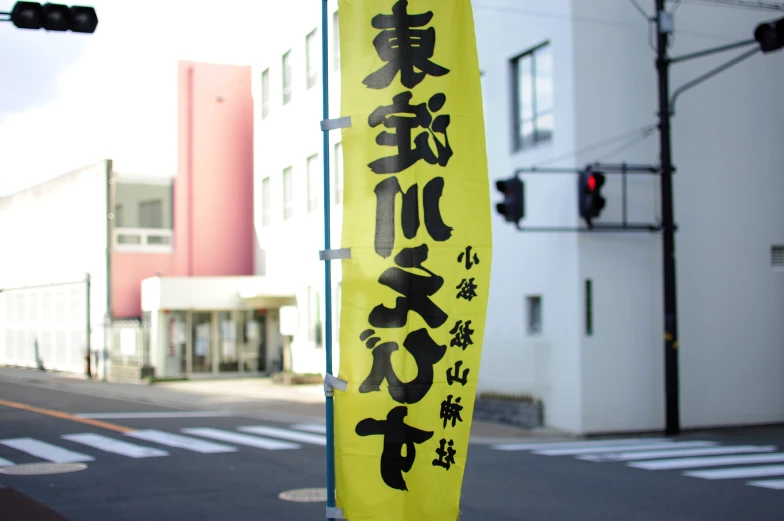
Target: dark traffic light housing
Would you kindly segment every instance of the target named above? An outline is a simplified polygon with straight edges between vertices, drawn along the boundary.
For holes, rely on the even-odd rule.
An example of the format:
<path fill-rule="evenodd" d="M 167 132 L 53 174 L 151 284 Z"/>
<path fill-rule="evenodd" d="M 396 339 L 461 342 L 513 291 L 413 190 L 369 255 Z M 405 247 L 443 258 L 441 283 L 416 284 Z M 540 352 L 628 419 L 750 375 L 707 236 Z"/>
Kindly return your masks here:
<path fill-rule="evenodd" d="M 512 222 L 516 224 L 525 216 L 524 199 L 524 183 L 516 177 L 513 177 L 508 179 L 496 181 L 496 189 L 504 195 L 504 200 L 496 205 L 497 212 L 504 217 L 507 222 Z"/>
<path fill-rule="evenodd" d="M 584 219 L 589 227 L 593 227 L 592 220 L 599 217 L 606 204 L 606 200 L 601 193 L 602 188 L 605 182 L 605 177 L 603 173 L 587 169 L 580 172 L 578 178 L 578 207 L 580 217 Z"/>
<path fill-rule="evenodd" d="M 60 4 L 29 2 L 20 1 L 15 4 L 10 14 L 10 20 L 17 28 L 37 30 L 42 28 L 48 31 L 68 31 L 80 33 L 94 33 L 98 24 L 98 19 L 94 8 L 85 6 L 69 6 Z"/>
<path fill-rule="evenodd" d="M 759 43 L 760 49 L 763 53 L 766 53 L 778 50 L 784 47 L 784 18 L 778 19 L 780 20 L 759 24 L 755 30 L 754 35 L 755 40 Z"/>

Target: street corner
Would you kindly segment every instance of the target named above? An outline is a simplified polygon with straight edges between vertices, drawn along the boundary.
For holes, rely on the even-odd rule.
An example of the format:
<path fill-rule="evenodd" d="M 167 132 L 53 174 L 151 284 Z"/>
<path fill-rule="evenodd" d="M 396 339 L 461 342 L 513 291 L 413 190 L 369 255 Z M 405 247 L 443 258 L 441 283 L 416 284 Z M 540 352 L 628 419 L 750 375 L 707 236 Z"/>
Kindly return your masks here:
<path fill-rule="evenodd" d="M 68 521 L 67 519 L 53 510 L 39 502 L 11 488 L 0 485 L 0 519 L 11 521 Z"/>

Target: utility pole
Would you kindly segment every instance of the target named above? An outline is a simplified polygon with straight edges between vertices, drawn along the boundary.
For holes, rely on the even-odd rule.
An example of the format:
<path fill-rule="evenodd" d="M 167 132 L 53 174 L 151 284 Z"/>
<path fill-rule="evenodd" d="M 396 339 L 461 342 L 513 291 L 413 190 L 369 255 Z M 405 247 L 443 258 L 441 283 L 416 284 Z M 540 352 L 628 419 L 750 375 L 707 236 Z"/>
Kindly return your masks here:
<path fill-rule="evenodd" d="M 658 75 L 659 127 L 660 141 L 661 223 L 662 229 L 664 328 L 665 414 L 665 432 L 669 435 L 680 434 L 679 394 L 677 306 L 676 293 L 676 274 L 672 174 L 673 170 L 672 162 L 669 87 L 669 73 L 670 59 L 667 53 L 668 37 L 673 28 L 672 15 L 665 10 L 665 0 L 655 0 L 656 7 L 657 51 L 656 67 Z"/>

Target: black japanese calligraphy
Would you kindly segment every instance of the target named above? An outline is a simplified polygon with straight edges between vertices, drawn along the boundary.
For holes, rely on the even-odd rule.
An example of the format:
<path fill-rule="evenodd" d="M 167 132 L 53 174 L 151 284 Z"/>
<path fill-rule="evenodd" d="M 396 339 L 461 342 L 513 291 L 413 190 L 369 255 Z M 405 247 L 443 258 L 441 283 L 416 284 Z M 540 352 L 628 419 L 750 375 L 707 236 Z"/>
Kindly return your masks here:
<path fill-rule="evenodd" d="M 397 266 L 386 269 L 379 278 L 380 283 L 403 295 L 396 298 L 395 308 L 389 309 L 381 303 L 373 309 L 369 316 L 370 326 L 382 328 L 398 328 L 406 325 L 409 310 L 419 314 L 430 328 L 437 328 L 444 324 L 448 318 L 447 314 L 430 299 L 443 285 L 444 279 L 423 266 L 428 256 L 428 246 L 424 244 L 413 248 L 404 248 L 395 256 L 394 261 Z M 407 271 L 401 268 L 414 269 L 419 269 L 428 275 L 420 275 Z"/>
<path fill-rule="evenodd" d="M 450 334 L 454 335 L 450 342 L 450 346 L 455 347 L 459 347 L 465 350 L 468 346 L 473 344 L 472 336 L 475 332 L 470 326 L 472 321 L 468 320 L 464 324 L 462 320 L 458 320 L 455 325 L 450 331 Z"/>
<path fill-rule="evenodd" d="M 457 421 L 463 422 L 463 420 L 460 414 L 464 407 L 460 403 L 461 399 L 460 397 L 456 398 L 454 402 L 452 402 L 453 395 L 448 395 L 446 400 L 442 401 L 440 416 L 443 420 L 443 426 L 446 427 L 450 420 L 453 428 L 455 426 Z"/>
<path fill-rule="evenodd" d="M 441 439 L 439 443 L 440 447 L 436 451 L 438 458 L 433 460 L 432 465 L 444 467 L 447 471 L 451 466 L 456 463 L 454 457 L 456 453 L 455 449 L 453 447 L 454 443 L 453 440 L 449 440 L 447 444 L 447 439 Z"/>
<path fill-rule="evenodd" d="M 470 301 L 474 298 L 478 296 L 476 292 L 477 286 L 475 283 L 475 278 L 468 279 L 463 279 L 459 285 L 455 288 L 459 290 L 457 294 L 456 298 L 461 299 L 461 298 Z"/>
<path fill-rule="evenodd" d="M 371 20 L 372 28 L 383 29 L 372 42 L 380 58 L 388 63 L 379 70 L 366 77 L 363 82 L 368 88 L 381 89 L 389 86 L 400 70 L 401 76 L 401 84 L 410 89 L 419 84 L 427 74 L 437 77 L 447 74 L 449 70 L 431 61 L 435 49 L 436 33 L 434 28 L 414 29 L 428 24 L 433 17 L 432 11 L 422 14 L 408 15 L 407 10 L 407 0 L 401 0 L 392 7 L 392 15 L 377 15 Z M 415 68 L 422 72 L 415 72 L 414 68 Z"/>
<path fill-rule="evenodd" d="M 456 361 L 454 367 L 454 368 L 447 368 L 446 374 L 447 382 L 450 386 L 455 382 L 457 382 L 464 386 L 467 384 L 467 377 L 470 370 L 469 368 L 464 369 L 461 377 L 460 371 L 463 361 Z M 454 374 L 453 376 L 452 370 L 454 369 Z"/>
<path fill-rule="evenodd" d="M 473 256 L 473 261 L 471 254 L 472 246 L 467 246 L 464 252 L 460 253 L 457 260 L 458 262 L 462 262 L 465 257 L 465 263 L 466 269 L 470 270 L 474 264 L 479 264 L 480 261 L 477 254 L 474 251 Z"/>
<path fill-rule="evenodd" d="M 373 364 L 369 375 L 361 384 L 359 389 L 360 393 L 378 392 L 383 381 L 387 381 L 390 396 L 399 403 L 410 404 L 420 401 L 427 393 L 433 385 L 434 373 L 434 365 L 442 359 L 446 351 L 446 345 L 439 345 L 431 338 L 428 329 L 422 328 L 409 333 L 403 343 L 406 350 L 413 356 L 417 369 L 417 376 L 409 382 L 402 382 L 397 375 L 392 365 L 391 355 L 400 348 L 397 342 L 384 342 L 380 344 L 381 338 L 372 336 L 375 330 L 366 330 L 360 336 L 360 340 L 365 341 L 368 348 L 373 350 Z"/>
<path fill-rule="evenodd" d="M 360 436 L 383 435 L 383 449 L 380 462 L 380 473 L 385 484 L 392 488 L 400 490 L 408 490 L 402 472 L 408 472 L 413 466 L 416 455 L 416 444 L 421 444 L 433 437 L 433 432 L 419 429 L 405 424 L 404 419 L 408 412 L 407 406 L 398 406 L 389 411 L 385 420 L 378 420 L 371 418 L 367 418 L 360 421 L 354 431 Z M 405 445 L 405 455 L 401 454 Z"/>
<path fill-rule="evenodd" d="M 442 93 L 434 94 L 427 103 L 412 105 L 410 102 L 413 96 L 412 92 L 403 92 L 394 96 L 392 105 L 378 107 L 368 117 L 368 124 L 374 128 L 382 124 L 388 129 L 394 129 L 395 133 L 383 131 L 375 138 L 378 145 L 397 147 L 398 154 L 371 161 L 368 165 L 374 173 L 381 174 L 400 173 L 423 158 L 428 164 L 445 167 L 453 154 L 447 134 L 447 128 L 450 123 L 450 116 L 442 114 L 433 118 L 432 113 L 438 112 L 446 103 L 446 96 Z M 424 129 L 414 139 L 414 146 L 412 149 L 412 131 L 415 127 Z M 436 149 L 434 153 L 430 146 L 430 137 L 432 137 Z M 435 134 L 443 134 L 443 144 Z"/>
<path fill-rule="evenodd" d="M 395 202 L 398 193 L 402 193 L 402 208 L 400 222 L 404 236 L 408 239 L 415 238 L 420 225 L 419 216 L 419 201 L 418 184 L 413 184 L 407 191 L 403 191 L 397 178 L 389 177 L 378 183 L 375 189 L 377 203 L 375 237 L 375 252 L 385 258 L 390 256 L 394 247 L 396 232 Z M 423 201 L 425 228 L 433 240 L 443 242 L 451 237 L 453 228 L 445 224 L 441 215 L 440 202 L 444 186 L 444 177 L 435 177 L 426 184 L 423 190 Z"/>

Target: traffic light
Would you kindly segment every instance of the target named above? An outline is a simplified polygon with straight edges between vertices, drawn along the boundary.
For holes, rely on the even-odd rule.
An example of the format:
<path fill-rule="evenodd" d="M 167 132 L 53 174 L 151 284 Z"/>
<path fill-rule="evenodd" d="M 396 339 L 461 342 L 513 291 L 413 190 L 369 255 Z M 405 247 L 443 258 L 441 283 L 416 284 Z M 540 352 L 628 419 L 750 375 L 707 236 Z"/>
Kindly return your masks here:
<path fill-rule="evenodd" d="M 778 19 L 780 20 L 765 23 L 758 25 L 754 33 L 754 38 L 758 42 L 762 52 L 766 53 L 781 49 L 784 45 L 784 18 Z"/>
<path fill-rule="evenodd" d="M 42 5 L 36 2 L 19 2 L 15 3 L 10 15 L 10 20 L 17 28 L 37 30 L 42 28 L 48 31 L 68 31 L 80 33 L 94 33 L 97 27 L 98 21 L 94 7 L 76 6 L 69 7 L 65 5 L 46 3 Z"/>
<path fill-rule="evenodd" d="M 510 222 L 517 223 L 524 217 L 524 183 L 516 177 L 513 177 L 508 179 L 495 181 L 497 190 L 504 194 L 504 200 L 496 205 L 497 212 L 504 217 L 506 221 Z"/>
<path fill-rule="evenodd" d="M 592 227 L 592 219 L 599 217 L 606 203 L 605 198 L 600 194 L 606 178 L 602 172 L 593 172 L 589 168 L 579 173 L 578 182 L 578 202 L 579 214 L 587 223 L 589 227 Z"/>

